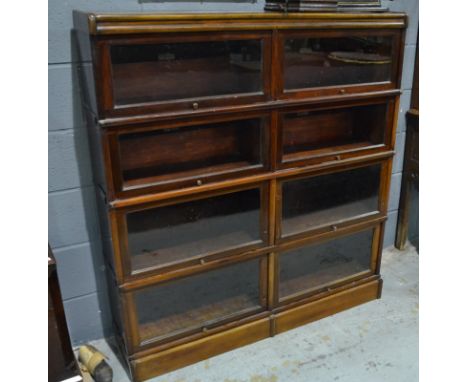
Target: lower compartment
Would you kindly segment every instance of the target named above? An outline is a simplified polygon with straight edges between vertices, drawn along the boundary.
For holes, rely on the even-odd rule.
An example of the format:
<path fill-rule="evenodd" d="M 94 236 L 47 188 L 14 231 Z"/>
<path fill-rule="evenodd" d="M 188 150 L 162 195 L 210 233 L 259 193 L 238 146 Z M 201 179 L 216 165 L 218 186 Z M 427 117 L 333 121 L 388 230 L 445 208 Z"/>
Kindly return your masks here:
<path fill-rule="evenodd" d="M 137 358 L 131 361 L 132 374 L 135 381 L 142 381 L 174 370 L 209 358 L 216 355 L 235 349 L 266 338 L 270 336 L 270 321 L 268 317 L 250 323 L 184 344 L 153 354 Z"/>
<path fill-rule="evenodd" d="M 135 381 L 142 381 L 206 359 L 214 356 L 249 344 L 302 325 L 314 321 L 367 302 L 380 298 L 382 283 L 381 279 L 374 280 L 352 287 L 313 301 L 305 302 L 301 304 L 295 303 L 293 308 L 284 307 L 279 313 L 236 327 L 190 342 L 182 344 L 153 353 L 140 356 L 136 355 L 130 360 L 132 375 Z"/>

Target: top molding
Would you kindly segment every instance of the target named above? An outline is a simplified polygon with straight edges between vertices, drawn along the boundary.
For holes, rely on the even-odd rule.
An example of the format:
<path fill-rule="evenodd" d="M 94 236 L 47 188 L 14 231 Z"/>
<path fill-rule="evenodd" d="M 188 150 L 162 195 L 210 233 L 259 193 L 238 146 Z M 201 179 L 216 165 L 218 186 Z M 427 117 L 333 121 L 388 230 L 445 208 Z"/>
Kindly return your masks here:
<path fill-rule="evenodd" d="M 407 18 L 404 13 L 284 13 L 269 12 L 247 13 L 187 13 L 171 14 L 167 13 L 149 14 L 141 13 L 133 14 L 89 13 L 74 11 L 75 27 L 92 35 L 146 34 L 157 33 L 207 31 L 246 30 L 297 29 L 345 29 L 350 28 L 354 29 L 391 28 L 407 28 Z"/>

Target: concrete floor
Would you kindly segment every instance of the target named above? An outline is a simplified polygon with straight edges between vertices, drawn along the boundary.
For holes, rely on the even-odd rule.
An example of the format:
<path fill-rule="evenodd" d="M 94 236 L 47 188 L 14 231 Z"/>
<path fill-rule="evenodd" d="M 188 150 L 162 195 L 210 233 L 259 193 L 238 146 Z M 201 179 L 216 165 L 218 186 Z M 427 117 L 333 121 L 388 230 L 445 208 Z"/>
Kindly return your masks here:
<path fill-rule="evenodd" d="M 418 255 L 413 246 L 403 252 L 393 249 L 384 251 L 382 266 L 382 273 L 384 284 L 382 299 L 355 308 L 239 349 L 212 358 L 148 381 L 153 382 L 350 382 L 418 382 Z M 109 356 L 114 372 L 114 382 L 129 382 L 128 377 L 105 341 L 101 340 L 92 343 Z"/>

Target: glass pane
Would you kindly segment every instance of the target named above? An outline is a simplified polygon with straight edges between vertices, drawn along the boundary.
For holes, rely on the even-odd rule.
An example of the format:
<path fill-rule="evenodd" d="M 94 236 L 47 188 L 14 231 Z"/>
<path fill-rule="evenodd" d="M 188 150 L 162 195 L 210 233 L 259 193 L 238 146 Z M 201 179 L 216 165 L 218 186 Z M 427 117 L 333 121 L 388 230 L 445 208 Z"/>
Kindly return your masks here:
<path fill-rule="evenodd" d="M 280 255 L 280 273 L 279 296 L 281 298 L 298 293 L 329 285 L 341 279 L 349 277 L 364 271 L 370 270 L 372 250 L 373 229 L 369 230 L 321 243 L 307 246 L 284 253 Z"/>
<path fill-rule="evenodd" d="M 336 152 L 362 148 L 384 143 L 386 122 L 387 104 L 363 106 L 343 109 L 297 112 L 284 115 L 283 120 L 283 160 L 291 160 Z"/>
<path fill-rule="evenodd" d="M 263 164 L 262 141 L 263 119 L 258 119 L 245 120 L 157 130 L 148 132 L 127 134 L 119 136 L 120 164 L 125 187 L 188 178 L 205 174 L 218 174 L 252 166 Z"/>
<path fill-rule="evenodd" d="M 135 292 L 135 299 L 139 325 L 140 335 L 143 341 L 154 338 L 175 334 L 209 325 L 221 320 L 229 319 L 244 313 L 260 308 L 259 275 L 259 260 L 257 259 L 189 277 Z"/>
<path fill-rule="evenodd" d="M 253 189 L 189 202 L 134 212 L 127 214 L 128 246 L 133 270 L 138 270 L 165 265 L 190 259 L 197 256 L 210 254 L 228 250 L 238 246 L 256 243 L 260 243 L 260 189 Z"/>
<path fill-rule="evenodd" d="M 194 98 L 233 94 L 263 92 L 262 75 L 262 40 L 257 40 L 237 40 L 197 42 L 182 42 L 139 45 L 111 46 L 111 54 L 114 96 L 115 105 L 120 105 Z"/>
<path fill-rule="evenodd" d="M 308 230 L 354 218 L 366 214 L 378 212 L 378 200 L 380 180 L 380 164 L 352 170 L 291 181 L 285 182 L 283 186 L 282 227 L 282 236 L 286 235 L 303 232 Z"/>
<path fill-rule="evenodd" d="M 284 89 L 296 89 L 353 84 L 358 84 L 389 81 L 391 77 L 392 63 L 392 37 L 370 36 L 356 36 L 352 37 L 324 38 L 290 38 L 285 40 Z"/>

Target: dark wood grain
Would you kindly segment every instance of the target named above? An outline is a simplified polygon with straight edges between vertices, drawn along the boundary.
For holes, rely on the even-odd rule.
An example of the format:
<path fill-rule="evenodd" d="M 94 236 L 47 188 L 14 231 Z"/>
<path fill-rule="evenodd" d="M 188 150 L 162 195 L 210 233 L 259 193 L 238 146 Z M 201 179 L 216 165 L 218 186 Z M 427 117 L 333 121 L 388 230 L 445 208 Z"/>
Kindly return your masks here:
<path fill-rule="evenodd" d="M 301 163 L 316 163 L 344 156 L 362 155 L 366 152 L 378 150 L 388 150 L 390 145 L 390 136 L 385 133 L 388 129 L 387 114 L 393 112 L 393 105 L 390 100 L 388 104 L 358 105 L 354 107 L 325 109 L 321 108 L 307 110 L 303 108 L 293 112 L 281 113 L 280 122 L 280 144 L 278 148 L 279 154 L 279 165 L 284 168 Z"/>
<path fill-rule="evenodd" d="M 199 185 L 237 176 L 264 172 L 269 169 L 269 137 L 270 133 L 269 116 L 256 116 L 255 118 L 238 120 L 220 121 L 216 119 L 201 123 L 195 120 L 187 125 L 155 125 L 150 129 L 135 131 L 124 129 L 107 134 L 107 138 L 111 144 L 111 158 L 115 164 L 113 176 L 118 180 L 115 192 L 117 196 L 135 195 L 148 192 L 148 190 L 161 191 L 193 185 Z M 182 150 L 185 155 L 179 155 Z"/>

